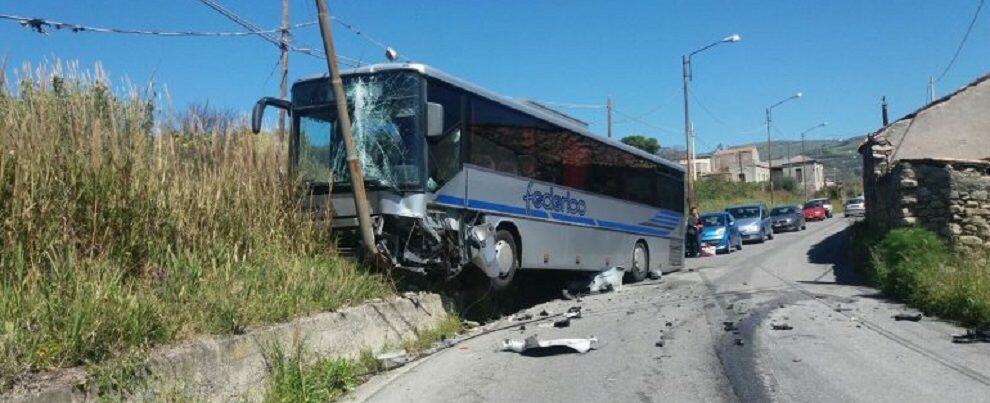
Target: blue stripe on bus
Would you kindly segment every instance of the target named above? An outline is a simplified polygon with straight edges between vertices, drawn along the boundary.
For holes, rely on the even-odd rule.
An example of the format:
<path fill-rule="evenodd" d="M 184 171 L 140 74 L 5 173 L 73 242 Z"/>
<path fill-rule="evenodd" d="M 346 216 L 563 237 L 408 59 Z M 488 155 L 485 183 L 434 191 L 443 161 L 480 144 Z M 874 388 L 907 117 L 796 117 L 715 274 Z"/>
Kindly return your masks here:
<path fill-rule="evenodd" d="M 465 199 L 459 197 L 447 195 L 441 195 L 436 195 L 435 202 L 443 204 L 461 206 L 465 206 Z"/>
<path fill-rule="evenodd" d="M 596 226 L 595 220 L 588 218 L 556 213 L 552 213 L 551 215 L 554 219 L 568 222 L 581 224 L 591 226 Z"/>
<path fill-rule="evenodd" d="M 671 218 L 679 219 L 683 216 L 682 214 L 667 210 L 661 210 L 653 217 L 658 218 L 664 217 Z"/>
<path fill-rule="evenodd" d="M 662 237 L 667 237 L 680 223 L 679 219 L 675 222 L 669 222 L 671 218 L 652 219 L 647 223 L 636 225 L 569 215 L 556 213 L 548 213 L 542 210 L 527 210 L 526 208 L 475 199 L 464 199 L 459 197 L 447 195 L 437 195 L 434 200 L 436 203 L 460 207 L 465 207 L 523 216 L 546 219 L 552 218 L 556 220 L 575 224 L 579 224 L 606 229 L 632 233 Z"/>
<path fill-rule="evenodd" d="M 474 199 L 469 199 L 467 205 L 468 207 L 488 210 L 519 215 L 528 215 L 527 209 L 523 208 L 485 201 Z"/>
<path fill-rule="evenodd" d="M 682 219 L 664 218 L 652 218 L 648 221 L 660 224 L 671 224 L 676 225 L 680 223 Z"/>

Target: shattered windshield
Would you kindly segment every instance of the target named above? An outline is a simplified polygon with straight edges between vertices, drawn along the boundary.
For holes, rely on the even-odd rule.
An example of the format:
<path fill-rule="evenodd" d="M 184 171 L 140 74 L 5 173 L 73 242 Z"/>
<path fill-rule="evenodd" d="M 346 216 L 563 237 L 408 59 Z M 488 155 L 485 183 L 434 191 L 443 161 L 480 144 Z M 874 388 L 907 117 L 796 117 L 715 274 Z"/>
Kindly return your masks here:
<path fill-rule="evenodd" d="M 344 77 L 345 91 L 351 116 L 351 128 L 365 181 L 369 186 L 404 189 L 421 188 L 423 173 L 423 140 L 418 129 L 421 109 L 421 79 L 417 74 L 406 72 L 388 72 L 375 74 Z M 300 83 L 293 90 L 293 100 L 298 133 L 296 161 L 299 172 L 305 180 L 316 183 L 334 182 L 334 186 L 349 186 L 350 176 L 346 161 L 346 152 L 337 121 L 336 107 L 333 103 L 332 91 L 327 80 Z"/>

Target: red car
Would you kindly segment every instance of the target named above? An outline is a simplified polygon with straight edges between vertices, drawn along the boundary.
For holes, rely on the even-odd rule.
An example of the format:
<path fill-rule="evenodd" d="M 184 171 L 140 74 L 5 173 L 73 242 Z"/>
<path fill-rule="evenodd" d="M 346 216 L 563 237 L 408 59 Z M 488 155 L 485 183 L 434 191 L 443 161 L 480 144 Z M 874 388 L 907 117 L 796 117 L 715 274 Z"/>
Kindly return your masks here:
<path fill-rule="evenodd" d="M 812 201 L 805 204 L 803 210 L 803 215 L 806 221 L 819 221 L 827 219 L 827 211 L 821 201 Z"/>

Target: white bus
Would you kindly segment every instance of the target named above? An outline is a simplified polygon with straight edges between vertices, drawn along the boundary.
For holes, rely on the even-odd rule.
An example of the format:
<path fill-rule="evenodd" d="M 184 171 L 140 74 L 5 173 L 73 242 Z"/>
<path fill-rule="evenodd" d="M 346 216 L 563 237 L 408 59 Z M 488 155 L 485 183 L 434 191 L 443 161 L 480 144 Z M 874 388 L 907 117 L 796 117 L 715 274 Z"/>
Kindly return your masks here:
<path fill-rule="evenodd" d="M 649 272 L 660 273 L 678 269 L 683 265 L 684 205 L 684 171 L 679 165 L 626 145 L 590 133 L 582 122 L 533 103 L 502 97 L 422 64 L 376 64 L 342 72 L 373 219 L 377 250 L 397 268 L 452 278 L 464 270 L 482 270 L 495 288 L 507 287 L 518 270 L 575 270 L 596 272 L 612 266 L 622 266 L 633 281 L 643 280 Z M 290 169 L 310 183 L 315 208 L 331 205 L 340 248 L 361 249 L 345 156 L 329 79 L 325 76 L 299 80 L 292 86 L 291 101 L 265 97 L 257 103 L 252 123 L 257 132 L 266 105 L 288 110 L 291 116 Z"/>

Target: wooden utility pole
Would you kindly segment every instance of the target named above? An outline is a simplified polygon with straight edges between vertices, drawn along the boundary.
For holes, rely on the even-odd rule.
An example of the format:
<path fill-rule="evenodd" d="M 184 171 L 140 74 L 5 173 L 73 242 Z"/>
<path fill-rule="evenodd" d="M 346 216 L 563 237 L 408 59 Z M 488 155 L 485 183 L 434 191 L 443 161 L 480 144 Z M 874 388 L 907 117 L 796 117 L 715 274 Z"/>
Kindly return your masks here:
<path fill-rule="evenodd" d="M 328 15 L 328 11 L 324 0 L 315 0 L 318 12 L 318 18 L 321 31 L 326 59 L 337 109 L 338 125 L 345 147 L 347 164 L 350 174 L 356 211 L 363 243 L 369 258 L 374 259 L 378 254 L 370 219 L 370 209 L 366 195 L 360 163 L 351 130 L 351 126 L 343 84 L 339 72 Z"/>
<path fill-rule="evenodd" d="M 607 137 L 610 138 L 612 137 L 612 114 L 613 106 L 611 97 L 609 96 L 606 103 L 607 117 Z"/>
<path fill-rule="evenodd" d="M 279 95 L 281 99 L 286 99 L 287 94 L 288 59 L 289 37 L 289 0 L 282 0 L 282 8 L 280 29 L 281 71 L 280 91 Z M 278 123 L 278 139 L 280 143 L 286 139 L 285 130 L 285 122 L 286 112 L 279 108 Z"/>

